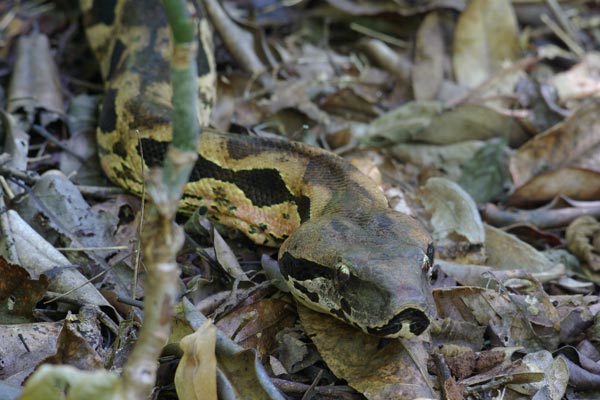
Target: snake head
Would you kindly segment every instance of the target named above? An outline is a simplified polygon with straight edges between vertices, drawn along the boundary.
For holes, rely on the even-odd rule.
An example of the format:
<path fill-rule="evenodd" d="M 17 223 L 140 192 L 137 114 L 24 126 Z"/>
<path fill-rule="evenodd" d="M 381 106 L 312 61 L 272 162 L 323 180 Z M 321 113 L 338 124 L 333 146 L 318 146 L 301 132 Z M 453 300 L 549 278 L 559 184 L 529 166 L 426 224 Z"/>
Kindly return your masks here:
<path fill-rule="evenodd" d="M 389 338 L 417 336 L 424 332 L 430 324 L 434 308 L 429 281 L 429 270 L 433 262 L 433 247 L 430 235 L 416 219 L 387 209 L 327 214 L 313 218 L 305 223 L 284 242 L 279 252 L 280 269 L 290 290 L 296 299 L 311 309 L 329 314 L 359 328 L 366 333 Z"/>

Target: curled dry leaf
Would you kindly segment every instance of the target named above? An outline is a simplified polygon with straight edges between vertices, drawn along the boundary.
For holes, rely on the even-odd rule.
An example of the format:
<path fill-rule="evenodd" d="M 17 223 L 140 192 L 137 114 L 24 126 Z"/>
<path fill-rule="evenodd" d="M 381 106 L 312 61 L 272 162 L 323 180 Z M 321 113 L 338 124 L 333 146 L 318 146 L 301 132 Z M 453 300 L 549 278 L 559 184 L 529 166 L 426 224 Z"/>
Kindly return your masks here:
<path fill-rule="evenodd" d="M 63 100 L 62 100 L 59 74 L 50 51 L 49 39 L 44 35 L 37 33 L 19 38 L 17 49 L 17 58 L 13 69 L 14 73 L 11 80 L 9 91 L 9 98 L 7 110 L 12 113 L 24 112 L 26 120 L 33 122 L 37 117 L 43 126 L 55 121 L 64 116 Z"/>
<path fill-rule="evenodd" d="M 298 309 L 303 326 L 332 372 L 339 378 L 345 379 L 349 385 L 365 395 L 369 400 L 397 398 L 436 398 L 426 367 L 429 348 L 422 336 L 411 340 L 402 339 L 387 341 L 383 345 L 380 338 L 366 334 L 332 317 L 312 311 L 300 305 Z"/>
<path fill-rule="evenodd" d="M 268 355 L 274 353 L 276 346 L 276 333 L 284 328 L 293 326 L 296 319 L 295 315 L 290 312 L 289 303 L 282 300 L 274 299 L 265 299 L 236 310 L 230 313 L 216 323 L 217 327 L 239 344 L 246 348 L 253 348 L 257 350 L 262 359 L 266 359 Z"/>
<path fill-rule="evenodd" d="M 590 393 L 597 393 L 600 380 L 600 367 L 597 362 L 598 356 L 598 352 L 589 341 L 584 341 L 577 348 L 570 346 L 563 347 L 557 351 L 560 354 L 560 358 L 566 363 L 570 377 L 569 384 L 579 389 L 595 391 Z"/>
<path fill-rule="evenodd" d="M 217 363 L 215 354 L 216 334 L 216 328 L 210 321 L 206 321 L 193 333 L 181 339 L 180 346 L 183 352 L 183 355 L 175 373 L 175 383 L 177 394 L 181 400 L 217 400 L 216 380 L 217 374 Z"/>
<path fill-rule="evenodd" d="M 472 0 L 459 18 L 454 35 L 453 52 L 454 71 L 458 83 L 470 87 L 476 87 L 502 68 L 504 63 L 517 59 L 520 51 L 517 22 L 513 9 L 509 0 Z M 512 86 L 507 89 L 512 91 Z"/>
<path fill-rule="evenodd" d="M 597 161 L 600 148 L 600 99 L 590 99 L 580 106 L 570 117 L 541 134 L 537 135 L 521 147 L 513 155 L 510 160 L 510 169 L 514 184 L 518 188 L 525 185 L 536 176 L 545 172 L 554 171 L 569 167 L 579 167 L 593 171 L 600 172 Z M 579 185 L 572 192 L 578 190 L 589 193 L 591 186 L 598 187 L 598 179 L 587 175 L 576 180 Z M 563 185 L 569 182 L 565 179 L 576 179 L 577 175 L 564 176 L 556 175 L 551 178 Z M 553 195 L 562 194 L 561 188 L 555 185 Z M 530 189 L 533 193 L 542 188 L 540 184 L 535 188 Z M 545 195 L 550 196 L 549 190 L 545 190 Z M 592 181 L 586 183 L 586 179 L 592 179 Z"/>
<path fill-rule="evenodd" d="M 232 250 L 215 228 L 213 227 L 212 233 L 216 259 L 220 265 L 228 275 L 235 279 L 239 279 L 242 281 L 248 281 L 250 280 L 241 267 L 234 252 Z"/>
<path fill-rule="evenodd" d="M 71 267 L 71 263 L 59 252 L 34 230 L 13 210 L 8 211 L 10 226 L 20 263 L 34 276 L 42 274 L 52 275 L 48 288 L 53 291 L 60 293 L 72 292 L 65 296 L 74 300 L 79 304 L 90 304 L 110 307 L 107 301 L 97 290 L 93 284 L 78 271 Z"/>
<path fill-rule="evenodd" d="M 455 183 L 445 178 L 430 178 L 427 182 L 418 192 L 418 196 L 428 212 L 432 213 L 431 222 L 433 229 L 433 235 L 440 258 L 459 260 L 467 259 L 474 263 L 480 263 L 484 252 L 483 245 L 485 239 L 484 228 L 475 203 L 467 193 Z"/>
<path fill-rule="evenodd" d="M 600 271 L 600 223 L 594 218 L 590 216 L 584 216 L 576 219 L 567 227 L 566 236 L 569 250 L 575 254 L 578 258 L 586 263 L 588 267 L 594 271 Z"/>

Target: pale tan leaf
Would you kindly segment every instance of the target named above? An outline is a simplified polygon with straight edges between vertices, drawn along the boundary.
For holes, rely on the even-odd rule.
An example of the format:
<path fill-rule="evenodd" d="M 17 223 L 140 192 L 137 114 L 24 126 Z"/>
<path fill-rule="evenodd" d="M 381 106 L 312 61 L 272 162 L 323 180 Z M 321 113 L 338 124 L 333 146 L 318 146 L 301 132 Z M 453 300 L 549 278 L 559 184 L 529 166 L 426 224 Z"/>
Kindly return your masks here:
<path fill-rule="evenodd" d="M 412 69 L 412 84 L 414 96 L 416 100 L 431 100 L 435 99 L 443 79 L 444 69 L 443 65 L 445 54 L 445 47 L 443 39 L 443 33 L 440 24 L 440 18 L 438 12 L 430 12 L 424 19 L 418 31 L 415 46 L 415 55 L 414 66 Z"/>
<path fill-rule="evenodd" d="M 8 112 L 24 112 L 32 121 L 37 115 L 44 126 L 64 116 L 64 109 L 58 72 L 51 53 L 48 37 L 38 33 L 33 34 L 19 38 L 17 49 L 17 57 L 9 89 Z"/>
<path fill-rule="evenodd" d="M 174 379 L 178 397 L 182 400 L 217 400 L 216 380 L 217 374 L 217 363 L 215 353 L 216 335 L 217 329 L 210 321 L 206 321 L 196 332 L 185 337 L 181 340 L 180 345 L 183 355 L 176 371 Z"/>
<path fill-rule="evenodd" d="M 470 87 L 476 87 L 502 68 L 506 62 L 516 60 L 519 54 L 518 28 L 515 15 L 509 0 L 472 0 L 460 17 L 456 27 L 453 46 L 453 61 L 455 75 L 458 83 Z"/>
<path fill-rule="evenodd" d="M 600 171 L 596 171 L 580 168 L 565 167 L 560 169 L 540 174 L 534 177 L 516 190 L 511 194 L 508 200 L 509 205 L 520 206 L 534 205 L 547 202 L 560 195 L 569 197 L 575 200 L 596 200 L 600 199 Z"/>
<path fill-rule="evenodd" d="M 516 237 L 490 225 L 485 224 L 485 242 L 488 265 L 498 269 L 520 269 L 529 273 L 540 272 L 545 272 L 553 269 L 555 265 L 547 258 L 534 248 Z"/>

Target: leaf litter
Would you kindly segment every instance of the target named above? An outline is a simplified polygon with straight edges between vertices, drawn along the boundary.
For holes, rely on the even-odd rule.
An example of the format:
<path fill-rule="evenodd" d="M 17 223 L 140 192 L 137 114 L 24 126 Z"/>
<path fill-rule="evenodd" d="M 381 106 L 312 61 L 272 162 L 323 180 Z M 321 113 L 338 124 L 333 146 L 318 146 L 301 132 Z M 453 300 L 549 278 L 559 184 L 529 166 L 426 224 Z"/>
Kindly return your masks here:
<path fill-rule="evenodd" d="M 421 219 L 435 236 L 436 262 L 431 276 L 438 317 L 429 332 L 413 340 L 379 340 L 328 317 L 299 307 L 271 283 L 278 278 L 260 266 L 277 252 L 252 245 L 229 230 L 189 237 L 178 261 L 182 267 L 182 291 L 194 302 L 176 313 L 178 324 L 164 353 L 180 361 L 176 376 L 162 371 L 155 395 L 161 399 L 177 393 L 181 399 L 216 397 L 214 386 L 231 398 L 279 398 L 266 382 L 273 383 L 290 398 L 469 398 L 594 398 L 600 396 L 600 353 L 597 324 L 600 247 L 600 191 L 598 139 L 599 92 L 597 8 L 590 2 L 452 1 L 390 1 L 331 0 L 312 2 L 223 2 L 228 12 L 213 11 L 213 22 L 226 38 L 217 40 L 218 99 L 212 121 L 215 128 L 267 136 L 281 135 L 338 152 L 366 171 L 390 197 L 392 205 Z M 17 389 L 36 366 L 40 372 L 28 384 L 22 398 L 58 395 L 42 385 L 50 380 L 75 396 L 102 390 L 107 398 L 118 384 L 100 370 L 91 376 L 69 367 L 39 366 L 44 363 L 64 363 L 83 369 L 120 368 L 130 350 L 142 312 L 144 270 L 136 251 L 143 217 L 140 201 L 108 186 L 98 167 L 93 143 L 97 97 L 102 92 L 94 60 L 89 54 L 75 13 L 65 14 L 58 4 L 10 1 L 0 4 L 0 83 L 7 97 L 2 103 L 2 129 L 5 139 L 0 168 L 3 290 L 0 335 L 6 338 L 3 381 Z M 215 322 L 199 322 L 198 309 L 205 311 Z M 186 386 L 189 379 L 203 384 Z"/>

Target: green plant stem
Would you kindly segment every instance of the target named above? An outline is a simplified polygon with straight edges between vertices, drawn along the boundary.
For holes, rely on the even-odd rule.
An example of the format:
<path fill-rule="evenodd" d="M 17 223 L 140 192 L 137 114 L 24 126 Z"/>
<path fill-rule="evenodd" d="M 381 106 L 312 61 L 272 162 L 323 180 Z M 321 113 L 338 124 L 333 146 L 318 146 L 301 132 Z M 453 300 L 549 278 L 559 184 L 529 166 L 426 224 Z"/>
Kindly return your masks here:
<path fill-rule="evenodd" d="M 173 315 L 178 293 L 179 268 L 175 258 L 183 243 L 183 230 L 173 222 L 185 184 L 197 158 L 196 151 L 200 130 L 197 114 L 198 107 L 196 62 L 197 40 L 195 33 L 195 25 L 187 11 L 186 0 L 162 0 L 174 38 L 171 62 L 171 75 L 173 95 L 173 113 L 171 118 L 173 133 L 173 139 L 167 153 L 162 171 L 151 171 L 146 187 L 151 202 L 148 208 L 144 231 L 142 235 L 142 246 L 145 264 L 148 271 L 144 303 L 144 320 L 138 340 L 123 370 L 122 389 L 124 398 L 140 400 L 149 398 L 155 383 L 158 357 L 170 334 Z"/>

